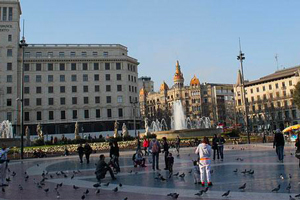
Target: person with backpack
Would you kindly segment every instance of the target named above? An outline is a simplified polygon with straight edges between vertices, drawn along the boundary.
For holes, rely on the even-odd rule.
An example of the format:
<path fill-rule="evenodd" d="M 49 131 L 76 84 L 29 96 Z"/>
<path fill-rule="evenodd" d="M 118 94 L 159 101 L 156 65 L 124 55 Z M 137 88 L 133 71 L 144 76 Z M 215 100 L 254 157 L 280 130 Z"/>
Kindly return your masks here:
<path fill-rule="evenodd" d="M 152 168 L 154 171 L 156 166 L 156 170 L 159 170 L 159 154 L 161 151 L 160 143 L 157 141 L 156 136 L 155 136 L 151 142 L 150 145 L 150 147 L 152 151 Z"/>

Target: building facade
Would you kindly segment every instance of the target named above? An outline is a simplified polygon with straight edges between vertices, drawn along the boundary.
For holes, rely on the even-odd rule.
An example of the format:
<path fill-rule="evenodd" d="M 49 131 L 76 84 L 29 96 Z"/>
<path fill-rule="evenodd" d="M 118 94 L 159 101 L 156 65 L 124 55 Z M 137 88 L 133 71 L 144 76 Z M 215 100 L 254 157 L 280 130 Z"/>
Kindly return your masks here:
<path fill-rule="evenodd" d="M 138 60 L 129 56 L 127 47 L 117 44 L 30 44 L 24 48 L 24 58 L 23 49 L 19 48 L 20 32 L 20 20 L 21 10 L 19 0 L 0 0 L 0 71 L 1 80 L 0 93 L 0 122 L 7 119 L 12 122 L 15 132 L 19 132 L 20 119 L 22 59 L 24 59 L 24 85 L 23 89 L 24 95 L 24 124 L 29 127 L 31 134 L 35 134 L 35 127 L 40 123 L 43 128 L 43 132 L 50 134 L 74 132 L 75 121 L 81 125 L 81 131 L 88 132 L 95 132 L 113 130 L 113 123 L 117 119 L 121 127 L 124 122 L 129 129 L 133 129 L 133 122 L 136 115 L 133 102 L 138 101 Z M 139 120 L 136 125 L 139 127 Z"/>
<path fill-rule="evenodd" d="M 229 125 L 234 121 L 234 117 L 229 118 L 234 115 L 234 110 L 233 89 L 233 85 L 227 84 L 200 83 L 199 79 L 195 76 L 190 80 L 190 84 L 187 86 L 184 85 L 184 77 L 178 61 L 177 60 L 176 65 L 174 79 L 174 85 L 170 88 L 164 81 L 160 87 L 160 91 L 156 92 L 150 92 L 145 89 L 145 87 L 141 88 L 140 93 L 140 108 L 141 114 L 144 118 L 147 117 L 150 121 L 165 119 L 169 125 L 170 124 L 173 111 L 173 105 L 176 100 L 180 100 L 184 110 L 185 116 L 190 118 L 192 120 L 201 117 L 209 117 L 213 126 L 217 126 L 220 122 Z"/>
<path fill-rule="evenodd" d="M 143 77 L 139 77 L 138 80 L 138 91 L 140 91 L 143 87 L 146 91 L 150 92 L 154 92 L 154 83 L 151 79 L 151 77 L 141 76 Z"/>
<path fill-rule="evenodd" d="M 296 66 L 291 68 L 280 70 L 272 74 L 263 77 L 257 80 L 245 82 L 245 101 L 244 101 L 242 96 L 243 92 L 242 84 L 242 77 L 240 71 L 238 73 L 237 83 L 234 88 L 235 96 L 237 122 L 243 125 L 245 120 L 243 118 L 245 107 L 245 102 L 248 113 L 248 120 L 249 130 L 256 132 L 266 130 L 275 130 L 279 128 L 282 130 L 286 127 L 300 122 L 299 111 L 293 101 L 292 97 L 295 85 L 297 84 L 300 79 L 300 66 Z"/>

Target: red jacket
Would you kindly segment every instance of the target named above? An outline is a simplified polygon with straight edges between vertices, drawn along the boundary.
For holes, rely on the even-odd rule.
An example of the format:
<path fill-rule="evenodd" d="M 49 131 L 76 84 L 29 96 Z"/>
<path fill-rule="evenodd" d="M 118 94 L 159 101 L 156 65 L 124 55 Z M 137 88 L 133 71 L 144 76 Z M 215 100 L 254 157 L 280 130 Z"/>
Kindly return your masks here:
<path fill-rule="evenodd" d="M 143 147 L 149 147 L 149 141 L 148 140 L 144 140 L 143 145 Z"/>

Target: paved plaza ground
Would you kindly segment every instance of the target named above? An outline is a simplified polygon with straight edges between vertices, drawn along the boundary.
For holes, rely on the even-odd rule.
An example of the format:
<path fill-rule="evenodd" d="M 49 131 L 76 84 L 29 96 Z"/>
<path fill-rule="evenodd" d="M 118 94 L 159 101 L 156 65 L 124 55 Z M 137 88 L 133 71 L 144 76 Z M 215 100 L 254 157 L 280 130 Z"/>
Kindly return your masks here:
<path fill-rule="evenodd" d="M 285 157 L 283 163 L 278 162 L 275 152 L 271 144 L 253 144 L 249 145 L 226 145 L 225 150 L 225 158 L 223 162 L 217 161 L 212 161 L 212 180 L 214 185 L 207 192 L 200 197 L 194 195 L 205 187 L 194 184 L 193 175 L 189 173 L 192 168 L 192 159 L 197 159 L 194 153 L 194 148 L 182 148 L 180 156 L 175 158 L 174 173 L 185 173 L 185 178 L 173 177 L 164 181 L 155 179 L 159 172 L 164 177 L 168 176 L 167 172 L 163 170 L 159 171 L 153 171 L 147 157 L 147 168 L 134 168 L 132 164 L 132 156 L 133 152 L 121 152 L 120 163 L 122 172 L 116 175 L 117 180 L 112 181 L 109 174 L 103 179 L 99 194 L 95 194 L 96 189 L 92 187 L 96 182 L 94 173 L 95 169 L 95 164 L 98 160 L 99 154 L 92 155 L 90 164 L 80 164 L 77 156 L 62 157 L 39 159 L 30 159 L 22 161 L 12 161 L 9 163 L 10 175 L 11 180 L 9 186 L 5 188 L 5 192 L 0 190 L 0 199 L 81 199 L 84 191 L 89 190 L 89 194 L 85 195 L 85 199 L 116 199 L 121 200 L 126 198 L 143 200 L 152 199 L 173 199 L 166 194 L 174 192 L 180 193 L 178 199 L 241 199 L 245 200 L 262 199 L 288 199 L 300 193 L 300 178 L 298 162 L 294 155 L 294 149 L 293 144 L 288 144 L 285 148 Z M 45 185 L 42 185 L 40 189 L 36 183 L 42 180 L 42 173 L 48 173 Z M 160 154 L 160 169 L 164 168 L 163 154 Z M 270 192 L 280 184 L 281 187 L 278 193 Z M 254 170 L 254 174 L 241 174 L 245 170 Z M 237 189 L 246 182 L 246 189 L 243 191 Z M 228 197 L 222 197 L 222 194 L 229 190 L 231 191 Z M 60 183 L 64 184 L 57 189 L 59 196 L 54 188 Z M 55 173 L 62 171 L 67 175 L 58 175 Z M 80 173 L 76 173 L 72 179 L 73 171 L 80 170 Z M 290 182 L 291 188 L 290 193 L 286 188 Z M 25 171 L 29 177 L 25 182 Z M 74 185 L 80 188 L 76 190 L 72 189 Z M 111 191 L 118 186 L 118 192 Z M 13 178 L 12 174 L 13 172 L 17 173 Z M 48 193 L 43 190 L 49 188 Z M 110 182 L 109 186 L 103 185 Z M 19 184 L 24 189 L 20 190 Z M 122 188 L 118 185 L 122 182 Z M 242 157 L 243 161 L 237 160 Z M 279 178 L 282 173 L 283 179 Z M 238 169 L 237 173 L 232 171 Z M 171 148 L 171 152 L 175 151 Z"/>

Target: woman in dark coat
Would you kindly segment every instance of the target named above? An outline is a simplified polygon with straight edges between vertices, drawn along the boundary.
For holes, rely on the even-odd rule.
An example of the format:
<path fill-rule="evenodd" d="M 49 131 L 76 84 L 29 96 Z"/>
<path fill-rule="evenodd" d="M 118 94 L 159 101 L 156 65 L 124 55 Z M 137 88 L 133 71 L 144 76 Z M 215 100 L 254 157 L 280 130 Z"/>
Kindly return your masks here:
<path fill-rule="evenodd" d="M 213 154 L 213 160 L 215 160 L 216 152 L 217 154 L 217 159 L 219 159 L 219 155 L 218 144 L 217 145 L 218 138 L 216 134 L 214 134 L 214 136 L 212 140 L 212 144 Z"/>

